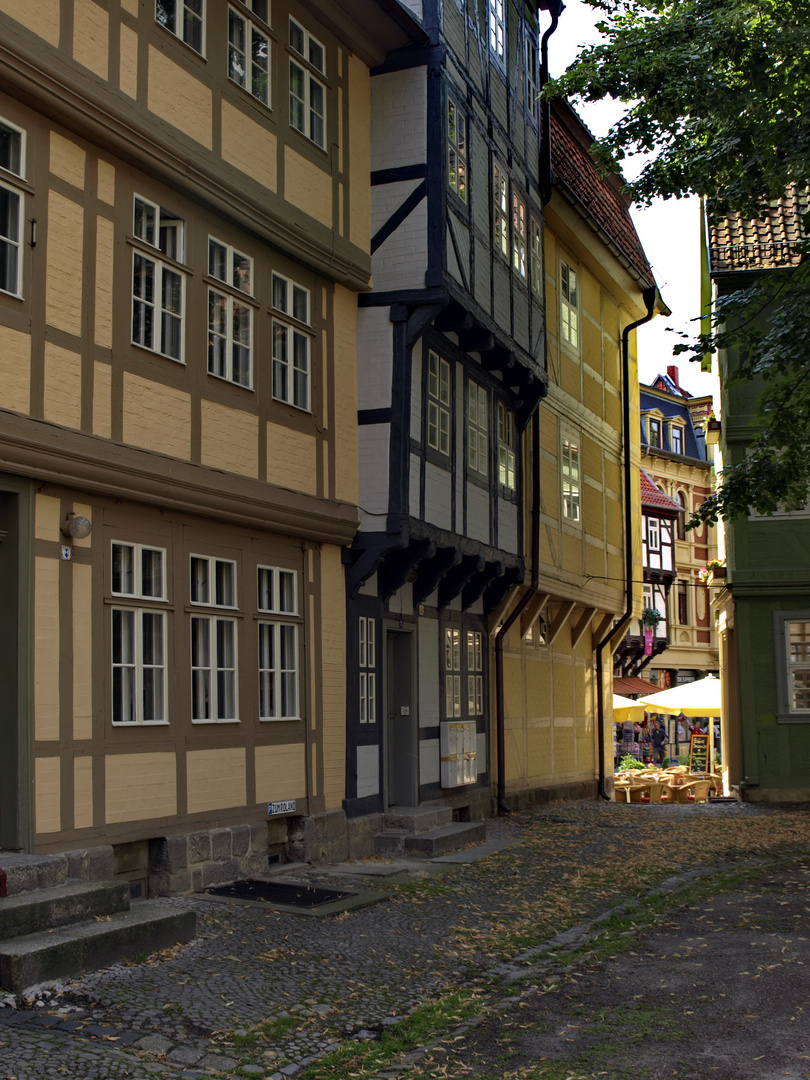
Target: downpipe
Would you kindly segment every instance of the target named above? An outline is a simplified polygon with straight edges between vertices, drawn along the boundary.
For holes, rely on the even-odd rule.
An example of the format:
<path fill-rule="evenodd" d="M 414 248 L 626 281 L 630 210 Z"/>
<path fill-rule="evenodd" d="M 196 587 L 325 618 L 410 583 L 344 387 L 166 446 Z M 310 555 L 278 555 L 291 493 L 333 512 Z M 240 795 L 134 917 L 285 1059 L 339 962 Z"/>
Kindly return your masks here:
<path fill-rule="evenodd" d="M 629 337 L 634 330 L 650 321 L 654 317 L 658 292 L 657 287 L 653 285 L 642 292 L 647 311 L 646 315 L 625 327 L 622 336 L 622 368 L 623 390 L 622 399 L 624 468 L 623 474 L 625 502 L 624 511 L 625 555 L 625 609 L 617 624 L 610 629 L 596 647 L 597 718 L 599 767 L 598 788 L 600 797 L 607 801 L 613 801 L 606 790 L 603 667 L 603 651 L 610 641 L 625 632 L 633 618 L 633 568 L 631 487 L 632 471 L 630 454 L 631 446 L 630 411 L 631 404 L 630 389 Z"/>

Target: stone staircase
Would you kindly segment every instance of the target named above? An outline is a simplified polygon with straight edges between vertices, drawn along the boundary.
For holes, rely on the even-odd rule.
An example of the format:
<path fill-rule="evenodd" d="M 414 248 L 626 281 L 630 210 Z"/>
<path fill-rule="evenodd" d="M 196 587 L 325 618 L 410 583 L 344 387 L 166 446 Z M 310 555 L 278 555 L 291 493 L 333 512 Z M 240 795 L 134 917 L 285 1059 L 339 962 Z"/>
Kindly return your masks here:
<path fill-rule="evenodd" d="M 374 854 L 429 858 L 439 856 L 484 841 L 486 837 L 486 827 L 483 821 L 475 822 L 453 822 L 453 812 L 451 807 L 401 807 L 383 815 L 383 830 L 374 837 Z"/>
<path fill-rule="evenodd" d="M 0 895 L 0 989 L 19 993 L 41 983 L 75 977 L 82 973 L 190 940 L 196 932 L 196 913 L 145 899 L 130 903 L 129 882 L 117 880 L 80 880 L 68 878 L 68 859 L 64 856 L 32 856 L 0 853 L 0 881 L 5 896 Z"/>

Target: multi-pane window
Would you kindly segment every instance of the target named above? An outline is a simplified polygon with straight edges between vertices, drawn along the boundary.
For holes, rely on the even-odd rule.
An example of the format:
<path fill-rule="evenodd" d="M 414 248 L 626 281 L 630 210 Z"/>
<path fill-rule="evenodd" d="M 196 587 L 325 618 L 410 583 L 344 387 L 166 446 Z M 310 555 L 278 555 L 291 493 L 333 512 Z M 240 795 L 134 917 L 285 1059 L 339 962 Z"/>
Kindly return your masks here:
<path fill-rule="evenodd" d="M 470 470 L 484 477 L 488 476 L 488 398 L 486 389 L 470 380 L 468 384 L 468 408 L 467 412 L 468 426 L 468 466 Z"/>
<path fill-rule="evenodd" d="M 672 425 L 670 432 L 671 449 L 673 453 L 679 454 L 683 454 L 683 429 Z"/>
<path fill-rule="evenodd" d="M 496 161 L 493 166 L 493 203 L 494 247 L 504 258 L 509 259 L 509 215 L 508 192 L 508 180 L 507 175 L 501 165 Z"/>
<path fill-rule="evenodd" d="M 247 387 L 252 385 L 252 309 L 237 296 L 217 289 L 208 288 L 208 373 Z M 252 259 L 229 246 L 209 237 L 208 271 L 211 276 L 234 290 L 250 294 L 252 290 Z"/>
<path fill-rule="evenodd" d="M 156 21 L 187 44 L 198 53 L 203 54 L 204 48 L 204 26 L 205 0 L 156 0 L 155 9 Z"/>
<path fill-rule="evenodd" d="M 228 31 L 229 35 L 228 58 L 228 77 L 265 105 L 270 105 L 270 46 L 267 34 L 233 8 L 228 8 Z M 247 6 L 266 21 L 267 17 L 267 0 L 253 0 L 252 6 L 248 1 Z"/>
<path fill-rule="evenodd" d="M 526 85 L 527 111 L 532 118 L 537 122 L 539 110 L 538 54 L 536 33 L 527 28 L 525 42 Z"/>
<path fill-rule="evenodd" d="M 810 620 L 785 620 L 784 627 L 786 654 L 788 707 L 791 713 L 810 713 Z"/>
<path fill-rule="evenodd" d="M 452 628 L 446 628 L 445 634 L 445 715 L 449 718 L 461 717 L 461 630 Z"/>
<path fill-rule="evenodd" d="M 562 485 L 563 511 L 564 517 L 570 521 L 579 522 L 581 518 L 581 493 L 579 448 L 578 444 L 567 438 L 563 438 L 561 450 L 562 467 L 561 471 Z"/>
<path fill-rule="evenodd" d="M 648 423 L 649 433 L 649 445 L 652 447 L 661 448 L 661 422 L 657 419 L 650 418 Z"/>
<path fill-rule="evenodd" d="M 505 19 L 504 0 L 489 0 L 489 32 L 490 50 L 494 56 L 503 62 L 505 57 Z"/>
<path fill-rule="evenodd" d="M 132 339 L 134 343 L 179 361 L 183 359 L 183 327 L 185 278 L 169 261 L 182 262 L 184 255 L 184 223 L 180 218 L 154 203 L 137 196 L 134 200 L 133 232 L 137 241 L 163 255 L 163 259 L 136 249 L 133 254 L 133 288 Z"/>
<path fill-rule="evenodd" d="M 448 97 L 447 108 L 448 171 L 448 185 L 463 201 L 467 201 L 467 165 L 466 118 L 453 100 Z"/>
<path fill-rule="evenodd" d="M 498 402 L 498 461 L 499 483 L 510 490 L 515 490 L 516 485 L 515 474 L 515 437 L 514 414 L 504 404 Z"/>
<path fill-rule="evenodd" d="M 260 613 L 278 616 L 271 620 L 261 619 L 258 624 L 259 644 L 259 715 L 261 720 L 290 719 L 299 717 L 298 625 L 288 619 L 298 615 L 297 575 L 294 571 L 272 567 L 259 566 L 257 573 L 258 607 Z"/>
<path fill-rule="evenodd" d="M 483 677 L 484 661 L 484 635 L 477 631 L 463 631 L 457 628 L 447 627 L 444 634 L 445 706 L 445 717 L 453 719 L 465 715 L 470 718 L 483 715 L 484 709 Z"/>
<path fill-rule="evenodd" d="M 166 692 L 166 613 L 137 603 L 145 600 L 147 604 L 166 599 L 165 568 L 165 550 L 138 544 L 112 542 L 111 590 L 113 597 L 125 597 L 136 603 L 126 606 L 115 604 L 111 609 L 112 722 L 123 725 L 165 723 L 167 719 Z"/>
<path fill-rule="evenodd" d="M 22 233 L 24 218 L 24 202 L 22 193 L 0 181 L 0 291 L 16 296 L 21 295 L 22 245 Z M 24 132 L 0 120 L 0 170 L 22 178 L 24 162 Z"/>
<path fill-rule="evenodd" d="M 273 322 L 273 397 L 306 411 L 310 410 L 310 336 L 295 325 L 274 317 Z M 272 307 L 301 325 L 308 326 L 310 322 L 310 296 L 309 291 L 275 272 L 272 277 Z"/>
<path fill-rule="evenodd" d="M 294 20 L 290 18 L 289 31 L 289 46 L 307 62 L 309 69 L 291 57 L 289 74 L 290 110 L 290 125 L 321 147 L 325 147 L 326 86 L 313 74 L 311 68 L 325 76 L 325 51 L 323 45 Z"/>
<path fill-rule="evenodd" d="M 567 263 L 561 262 L 561 330 L 562 340 L 574 348 L 578 348 L 579 340 L 578 317 L 578 290 L 577 273 Z"/>
<path fill-rule="evenodd" d="M 435 352 L 429 350 L 428 357 L 427 403 L 427 445 L 445 455 L 450 454 L 450 368 L 448 362 L 439 357 Z"/>
<path fill-rule="evenodd" d="M 521 277 L 525 279 L 527 275 L 527 238 L 526 205 L 517 192 L 513 192 L 512 205 L 513 215 L 512 228 L 513 242 L 513 270 Z"/>
<path fill-rule="evenodd" d="M 688 608 L 688 589 L 686 584 L 678 583 L 677 589 L 678 621 L 680 625 L 688 625 L 689 621 Z"/>
<path fill-rule="evenodd" d="M 237 644 L 236 623 L 234 619 L 211 614 L 194 614 L 191 619 L 192 720 L 196 722 L 213 722 L 237 720 Z M 236 602 L 236 565 L 233 561 L 204 556 L 191 556 L 190 565 L 191 578 L 190 593 L 192 604 L 213 607 L 235 608 Z"/>
<path fill-rule="evenodd" d="M 531 216 L 531 270 L 532 290 L 538 296 L 542 296 L 543 288 L 543 254 L 541 226 L 536 218 Z"/>
<path fill-rule="evenodd" d="M 360 723 L 376 723 L 376 669 L 377 661 L 376 638 L 376 621 L 373 617 L 360 617 L 359 620 L 358 634 L 359 648 L 359 715 Z"/>
<path fill-rule="evenodd" d="M 660 550 L 660 524 L 658 519 L 654 517 L 650 517 L 646 519 L 647 521 L 647 545 L 650 552 Z"/>
<path fill-rule="evenodd" d="M 484 711 L 483 702 L 483 634 L 479 632 L 468 631 L 466 635 L 467 645 L 467 682 L 468 716 L 482 716 Z"/>

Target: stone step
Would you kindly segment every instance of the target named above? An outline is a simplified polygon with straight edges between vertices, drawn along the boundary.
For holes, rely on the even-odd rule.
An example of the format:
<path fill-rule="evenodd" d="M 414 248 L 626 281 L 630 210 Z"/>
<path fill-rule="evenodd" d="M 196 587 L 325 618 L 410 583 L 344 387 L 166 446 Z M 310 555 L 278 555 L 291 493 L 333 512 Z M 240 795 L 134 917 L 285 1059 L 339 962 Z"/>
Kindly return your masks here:
<path fill-rule="evenodd" d="M 486 825 L 482 822 L 451 824 L 422 833 L 410 834 L 404 838 L 404 854 L 427 858 L 438 856 L 477 843 L 483 842 L 486 838 Z"/>
<path fill-rule="evenodd" d="M 0 869 L 6 874 L 6 891 L 7 897 L 44 888 L 48 888 L 66 883 L 68 875 L 68 861 L 65 855 L 31 855 L 0 852 Z"/>
<path fill-rule="evenodd" d="M 398 807 L 388 812 L 383 815 L 383 830 L 398 830 L 410 833 L 426 832 L 432 829 L 451 824 L 453 820 L 453 811 L 451 807 L 444 806 L 436 807 Z"/>
<path fill-rule="evenodd" d="M 486 825 L 482 822 L 448 824 L 421 832 L 412 832 L 401 829 L 388 829 L 376 835 L 374 839 L 374 849 L 376 854 L 392 855 L 409 855 L 425 858 L 431 858 L 476 843 L 484 841 L 486 837 Z"/>
<path fill-rule="evenodd" d="M 17 993 L 44 982 L 74 977 L 86 971 L 106 967 L 117 962 L 190 940 L 195 935 L 196 917 L 193 910 L 184 910 L 153 901 L 138 901 L 126 912 L 21 937 L 0 944 L 0 988 Z"/>
<path fill-rule="evenodd" d="M 129 892 L 128 883 L 124 881 L 108 881 L 104 882 L 71 882 L 30 892 L 23 892 L 0 900 L 0 942 L 101 916 L 127 911 L 129 907 Z"/>

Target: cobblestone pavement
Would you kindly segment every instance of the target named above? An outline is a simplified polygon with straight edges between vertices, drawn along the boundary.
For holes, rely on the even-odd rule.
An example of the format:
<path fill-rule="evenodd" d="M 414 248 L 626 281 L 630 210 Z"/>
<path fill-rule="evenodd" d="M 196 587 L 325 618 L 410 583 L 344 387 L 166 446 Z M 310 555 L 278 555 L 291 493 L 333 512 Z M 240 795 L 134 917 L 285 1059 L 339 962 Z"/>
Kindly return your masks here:
<path fill-rule="evenodd" d="M 653 812 L 664 831 L 684 814 L 761 815 L 769 810 L 729 803 L 700 807 L 627 807 L 601 803 L 567 803 L 488 822 L 488 845 L 437 860 L 398 862 L 378 860 L 332 868 L 296 868 L 288 878 L 338 888 L 391 889 L 381 902 L 327 918 L 281 912 L 253 904 L 211 901 L 198 896 L 175 898 L 168 902 L 196 910 L 199 936 L 192 942 L 131 965 L 117 965 L 23 1000 L 0 999 L 0 1080 L 52 1080 L 70 1075 L 78 1080 L 144 1080 L 155 1077 L 252 1076 L 282 1080 L 343 1038 L 372 1036 L 459 979 L 458 953 L 446 947 L 449 935 L 463 935 L 467 926 L 483 932 L 517 901 L 542 903 L 543 890 L 595 856 L 604 859 L 630 841 L 638 824 Z M 556 843 L 544 857 L 542 836 L 554 837 L 555 826 L 574 826 L 566 830 L 569 859 L 563 872 Z M 466 965 L 491 966 L 489 958 L 464 955 Z M 262 1024 L 263 1040 L 251 1041 L 252 1028 Z"/>

